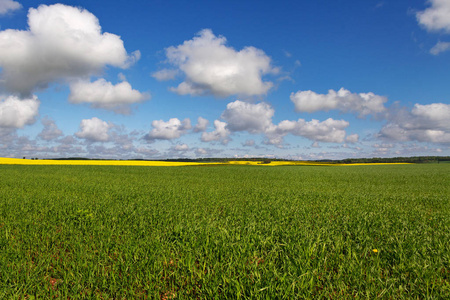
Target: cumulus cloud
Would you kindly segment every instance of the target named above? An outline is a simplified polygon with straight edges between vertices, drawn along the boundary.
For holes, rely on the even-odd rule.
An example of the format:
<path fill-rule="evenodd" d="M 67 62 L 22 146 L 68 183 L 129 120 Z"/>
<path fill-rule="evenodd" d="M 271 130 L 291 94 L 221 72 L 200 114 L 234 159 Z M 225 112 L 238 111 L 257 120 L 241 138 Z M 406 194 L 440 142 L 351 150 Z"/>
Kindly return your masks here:
<path fill-rule="evenodd" d="M 440 143 L 450 143 L 450 104 L 437 103 L 425 105 L 415 104 L 414 108 L 410 111 L 405 110 L 401 110 L 392 114 L 388 123 L 381 130 L 378 136 L 387 139 L 397 141 L 414 141 Z"/>
<path fill-rule="evenodd" d="M 314 141 L 336 143 L 344 142 L 346 133 L 345 128 L 349 126 L 349 122 L 342 120 L 335 120 L 330 118 L 322 122 L 314 119 L 308 122 L 302 119 L 295 121 L 287 120 L 281 121 L 278 125 L 272 124 L 272 118 L 274 114 L 274 109 L 268 104 L 263 102 L 254 104 L 243 102 L 238 100 L 228 104 L 226 110 L 222 113 L 221 118 L 227 122 L 215 121 L 216 131 L 209 133 L 205 133 L 201 136 L 203 141 L 210 141 L 225 140 L 231 132 L 245 131 L 254 134 L 264 133 L 266 137 L 265 143 L 273 145 L 282 145 L 284 137 L 288 134 L 304 137 Z M 348 136 L 349 141 L 358 139 L 358 135 Z"/>
<path fill-rule="evenodd" d="M 15 96 L 8 96 L 6 99 L 0 98 L 0 128 L 22 128 L 26 125 L 34 124 L 35 118 L 38 114 L 38 110 L 40 103 L 37 97 L 33 95 L 31 98 L 21 99 Z"/>
<path fill-rule="evenodd" d="M 246 47 L 239 51 L 227 46 L 225 37 L 221 36 L 215 36 L 210 29 L 204 29 L 195 37 L 191 40 L 186 41 L 182 44 L 177 46 L 173 46 L 166 49 L 166 54 L 169 63 L 177 67 L 185 76 L 185 80 L 176 87 L 171 90 L 179 94 L 204 95 L 210 94 L 220 97 L 226 97 L 234 94 L 245 95 L 259 95 L 266 94 L 273 85 L 273 83 L 268 81 L 263 81 L 262 76 L 267 74 L 276 72 L 278 69 L 271 67 L 271 60 L 263 51 L 253 47 Z M 164 79 L 169 78 L 172 73 L 167 74 L 167 70 L 160 73 L 157 72 L 154 76 Z"/>
<path fill-rule="evenodd" d="M 253 134 L 264 132 L 271 126 L 274 113 L 274 111 L 269 104 L 263 103 L 254 104 L 243 102 L 238 100 L 228 104 L 226 110 L 222 113 L 221 118 L 225 120 L 228 123 L 227 128 L 231 131 L 247 131 Z"/>
<path fill-rule="evenodd" d="M 423 11 L 419 11 L 416 15 L 418 22 L 428 30 L 431 31 L 435 31 L 442 30 L 446 32 L 450 33 L 450 1 L 446 0 L 431 0 L 427 1 L 432 5 Z"/>
<path fill-rule="evenodd" d="M 317 142 L 340 143 L 344 141 L 346 133 L 345 130 L 349 125 L 348 121 L 340 120 L 335 120 L 331 118 L 321 122 L 314 119 L 308 122 L 303 119 L 300 119 L 296 121 L 285 120 L 280 122 L 278 125 L 274 125 L 266 131 L 267 141 L 266 139 L 266 144 L 271 144 L 278 145 L 282 143 L 283 137 L 289 134 L 304 137 L 310 140 Z"/>
<path fill-rule="evenodd" d="M 193 131 L 196 132 L 201 132 L 205 131 L 208 125 L 209 125 L 209 121 L 207 119 L 200 117 L 199 117 L 197 121 L 197 125 L 194 127 Z"/>
<path fill-rule="evenodd" d="M 415 105 L 411 112 L 413 116 L 414 116 L 418 119 L 419 123 L 410 123 L 409 126 L 411 128 L 424 129 L 431 128 L 439 130 L 450 130 L 450 104 L 438 103 L 432 103 L 434 104 L 425 105 L 415 104 Z"/>
<path fill-rule="evenodd" d="M 0 32 L 0 60 L 2 87 L 9 92 L 18 93 L 24 96 L 30 95 L 32 91 L 38 88 L 45 88 L 52 82 L 88 76 L 99 73 L 105 66 L 109 65 L 122 68 L 126 68 L 139 59 L 140 55 L 138 51 L 128 55 L 119 36 L 111 33 L 102 33 L 98 20 L 93 14 L 86 10 L 61 4 L 49 5 L 40 5 L 37 9 L 31 8 L 28 14 L 28 30 L 24 31 L 9 29 Z"/>
<path fill-rule="evenodd" d="M 352 93 L 348 90 L 341 88 L 339 91 L 329 90 L 328 94 L 318 94 L 312 91 L 299 91 L 296 93 L 291 93 L 290 99 L 295 105 L 296 112 L 310 112 L 336 110 L 348 113 L 356 113 L 360 117 L 364 117 L 368 115 L 376 116 L 387 111 L 383 103 L 387 102 L 387 98 L 383 96 L 379 96 L 372 93 Z"/>
<path fill-rule="evenodd" d="M 53 140 L 63 135 L 62 131 L 58 128 L 54 121 L 48 117 L 46 117 L 41 121 L 44 126 L 43 130 L 37 135 L 42 139 L 48 141 Z"/>
<path fill-rule="evenodd" d="M 150 141 L 158 139 L 163 140 L 169 140 L 178 138 L 187 133 L 187 130 L 191 129 L 191 124 L 190 119 L 187 118 L 181 121 L 177 118 L 172 118 L 166 122 L 162 120 L 155 120 L 151 123 L 153 128 L 144 138 Z"/>
<path fill-rule="evenodd" d="M 349 122 L 342 120 L 335 120 L 330 118 L 326 120 L 321 122 L 314 119 L 308 122 L 302 119 L 300 119 L 293 124 L 287 124 L 287 128 L 292 125 L 292 129 L 288 131 L 294 135 L 304 137 L 314 141 L 317 141 L 333 143 L 342 143 L 344 140 L 346 134 L 344 129 L 349 126 Z M 292 122 L 291 120 L 286 122 Z"/>
<path fill-rule="evenodd" d="M 440 40 L 437 44 L 430 49 L 430 53 L 434 55 L 437 55 L 443 52 L 450 50 L 450 42 L 440 42 Z"/>
<path fill-rule="evenodd" d="M 202 141 L 205 142 L 220 141 L 224 144 L 226 144 L 229 142 L 229 138 L 230 132 L 227 128 L 227 123 L 217 120 L 215 120 L 214 123 L 215 130 L 212 132 L 203 132 L 201 138 Z"/>
<path fill-rule="evenodd" d="M 3 15 L 16 10 L 20 9 L 22 6 L 21 4 L 15 1 L 9 0 L 0 0 L 0 15 Z"/>
<path fill-rule="evenodd" d="M 139 103 L 150 98 L 150 95 L 146 93 L 142 93 L 132 88 L 130 84 L 126 81 L 123 81 L 115 85 L 102 78 L 93 82 L 85 81 L 78 81 L 71 84 L 70 89 L 69 101 L 73 103 L 90 103 L 92 107 L 113 110 L 119 113 L 129 113 L 129 109 L 128 105 L 132 104 Z"/>
<path fill-rule="evenodd" d="M 74 134 L 79 138 L 81 138 L 92 142 L 105 142 L 109 140 L 109 132 L 108 134 L 109 129 L 113 127 L 113 125 L 96 117 L 90 119 L 83 119 L 80 124 L 80 130 Z"/>

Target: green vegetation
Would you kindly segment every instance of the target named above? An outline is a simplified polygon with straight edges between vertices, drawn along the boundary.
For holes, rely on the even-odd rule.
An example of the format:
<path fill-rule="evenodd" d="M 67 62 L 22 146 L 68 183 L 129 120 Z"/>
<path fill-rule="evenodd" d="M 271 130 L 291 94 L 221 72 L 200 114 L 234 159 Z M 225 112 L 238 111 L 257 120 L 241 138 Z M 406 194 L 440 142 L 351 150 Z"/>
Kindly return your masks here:
<path fill-rule="evenodd" d="M 254 166 L 152 167 L 78 166 L 0 166 L 0 299 L 145 299 L 318 299 L 323 298 L 450 299 L 450 164 L 406 165 L 331 167 L 275 167 L 265 168 Z"/>
<path fill-rule="evenodd" d="M 341 160 L 333 161 L 339 163 L 438 163 L 443 162 L 447 163 L 450 162 L 450 156 L 418 156 L 416 157 L 404 157 L 382 158 L 353 158 Z"/>

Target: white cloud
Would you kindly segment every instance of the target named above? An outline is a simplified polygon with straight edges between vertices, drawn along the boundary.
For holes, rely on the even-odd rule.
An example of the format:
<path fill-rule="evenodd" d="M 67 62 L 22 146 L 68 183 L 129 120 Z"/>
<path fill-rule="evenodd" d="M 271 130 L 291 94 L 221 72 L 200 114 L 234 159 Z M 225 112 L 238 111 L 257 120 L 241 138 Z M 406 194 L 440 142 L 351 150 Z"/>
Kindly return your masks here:
<path fill-rule="evenodd" d="M 364 117 L 368 115 L 376 116 L 387 111 L 383 103 L 387 102 L 387 98 L 383 96 L 379 96 L 372 93 L 352 93 L 342 87 L 339 91 L 329 90 L 328 94 L 318 94 L 312 91 L 299 91 L 296 93 L 291 93 L 290 99 L 295 105 L 296 112 L 308 112 L 310 113 L 318 111 L 327 111 L 335 109 L 344 112 L 357 113 L 359 117 Z"/>
<path fill-rule="evenodd" d="M 35 88 L 45 88 L 51 83 L 57 81 L 83 77 L 98 73 L 107 65 L 126 68 L 141 56 L 138 51 L 128 55 L 119 36 L 109 33 L 102 33 L 98 19 L 91 13 L 86 10 L 60 4 L 50 5 L 40 5 L 37 9 L 31 8 L 28 14 L 28 25 L 29 29 L 25 31 L 8 29 L 0 32 L 0 66 L 2 70 L 1 76 L 3 88 L 10 92 L 28 96 Z"/>
<path fill-rule="evenodd" d="M 443 52 L 450 50 L 450 42 L 440 42 L 440 40 L 437 44 L 430 49 L 430 53 L 434 55 L 437 55 Z"/>
<path fill-rule="evenodd" d="M 417 117 L 416 122 L 415 122 L 409 126 L 412 128 L 427 129 L 450 130 L 450 104 L 438 103 L 432 103 L 434 104 L 425 105 L 415 104 L 415 105 L 411 112 L 413 116 Z"/>
<path fill-rule="evenodd" d="M 196 87 L 186 82 L 182 82 L 176 88 L 172 87 L 169 89 L 173 92 L 175 92 L 180 95 L 186 95 L 191 94 L 189 95 L 199 96 L 203 94 L 204 92 L 204 90 L 200 87 Z"/>
<path fill-rule="evenodd" d="M 346 134 L 344 129 L 349 126 L 349 122 L 342 120 L 335 120 L 331 118 L 321 122 L 314 119 L 308 122 L 300 118 L 296 123 L 294 128 L 290 132 L 291 134 L 304 137 L 314 141 L 328 142 L 333 143 L 342 143 L 344 140 Z"/>
<path fill-rule="evenodd" d="M 23 6 L 18 2 L 10 0 L 0 0 L 0 15 L 3 15 L 16 10 L 20 9 Z"/>
<path fill-rule="evenodd" d="M 178 138 L 182 135 L 186 134 L 187 130 L 191 129 L 191 124 L 190 119 L 185 119 L 181 121 L 177 118 L 171 118 L 167 123 L 162 120 L 155 120 L 151 123 L 153 128 L 145 137 L 145 139 L 150 140 L 162 139 L 163 140 L 169 140 Z"/>
<path fill-rule="evenodd" d="M 244 102 L 237 100 L 237 101 L 229 103 L 226 110 L 222 113 L 221 117 L 228 123 L 227 128 L 231 131 L 247 131 L 251 133 L 258 133 L 265 132 L 272 124 L 272 118 L 274 114 L 274 110 L 268 104 L 264 103 L 253 104 Z"/>
<path fill-rule="evenodd" d="M 33 95 L 31 98 L 26 99 L 22 99 L 22 100 L 15 96 L 9 96 L 5 99 L 0 98 L 0 128 L 23 128 L 25 125 L 29 125 L 35 123 L 35 118 L 38 114 L 38 110 L 40 103 L 37 97 Z"/>
<path fill-rule="evenodd" d="M 73 103 L 90 103 L 95 108 L 100 108 L 113 110 L 119 113 L 128 113 L 129 109 L 128 105 L 141 102 L 150 98 L 150 95 L 146 93 L 142 93 L 136 90 L 132 89 L 131 85 L 126 80 L 114 85 L 102 78 L 93 82 L 85 81 L 78 81 L 71 84 L 70 89 L 69 101 Z"/>
<path fill-rule="evenodd" d="M 201 132 L 205 131 L 208 125 L 209 125 L 209 121 L 207 119 L 200 117 L 199 117 L 197 121 L 197 125 L 194 127 L 193 131 L 196 132 Z"/>
<path fill-rule="evenodd" d="M 428 30 L 433 31 L 443 30 L 450 33 L 450 1 L 446 0 L 429 0 L 428 2 L 432 5 L 425 10 L 417 13 L 416 15 L 418 22 Z"/>
<path fill-rule="evenodd" d="M 276 69 L 271 66 L 271 59 L 261 50 L 251 47 L 246 47 L 242 50 L 238 51 L 226 46 L 226 38 L 222 36 L 216 37 L 210 29 L 204 29 L 195 37 L 191 40 L 186 41 L 182 44 L 175 47 L 173 46 L 166 49 L 166 54 L 169 62 L 180 69 L 186 76 L 185 81 L 172 90 L 180 94 L 202 95 L 209 94 L 220 97 L 226 97 L 234 94 L 245 95 L 259 95 L 266 94 L 274 83 L 262 80 L 263 75 L 276 72 Z M 155 75 L 164 78 L 170 77 L 163 74 Z"/>
<path fill-rule="evenodd" d="M 346 142 L 351 143 L 357 143 L 359 139 L 359 135 L 357 134 L 351 134 L 353 135 L 348 135 L 345 140 Z"/>
<path fill-rule="evenodd" d="M 215 130 L 212 132 L 203 132 L 201 138 L 202 142 L 220 141 L 224 144 L 227 144 L 229 141 L 229 136 L 230 132 L 227 128 L 227 123 L 217 120 L 215 120 L 214 123 Z"/>
<path fill-rule="evenodd" d="M 167 69 L 163 69 L 152 73 L 152 77 L 153 77 L 159 81 L 166 81 L 175 79 L 179 72 L 179 70 Z"/>
<path fill-rule="evenodd" d="M 246 131 L 252 134 L 264 133 L 266 137 L 265 144 L 282 145 L 284 136 L 288 134 L 304 137 L 314 141 L 337 143 L 343 142 L 346 134 L 344 129 L 349 126 L 349 122 L 342 120 L 335 120 L 330 118 L 322 122 L 314 119 L 308 122 L 302 119 L 295 121 L 285 120 L 276 125 L 272 124 L 272 118 L 274 114 L 274 110 L 268 103 L 260 103 L 254 104 L 243 102 L 238 100 L 228 104 L 226 109 L 221 116 L 226 122 L 215 121 L 216 130 L 211 133 L 205 133 L 201 136 L 203 141 L 215 141 L 223 139 L 228 136 L 231 132 Z M 349 136 L 349 140 L 357 140 L 358 135 Z"/>
<path fill-rule="evenodd" d="M 403 110 L 393 113 L 388 124 L 383 127 L 379 133 L 379 137 L 385 138 L 390 140 L 399 141 L 414 141 L 440 143 L 450 143 L 450 104 L 437 103 L 425 105 L 415 104 L 414 108 L 410 111 Z"/>
<path fill-rule="evenodd" d="M 280 122 L 278 125 L 274 125 L 266 131 L 266 138 L 267 136 L 266 144 L 280 145 L 283 141 L 283 137 L 289 134 L 304 137 L 310 140 L 318 142 L 339 143 L 343 142 L 346 134 L 345 130 L 349 125 L 348 121 L 340 120 L 335 120 L 331 118 L 321 122 L 314 119 L 308 122 L 303 119 L 300 119 L 296 121 L 285 120 Z"/>
<path fill-rule="evenodd" d="M 53 120 L 47 117 L 46 117 L 41 121 L 44 126 L 43 130 L 37 135 L 42 139 L 48 141 L 53 140 L 63 135 L 62 131 L 59 129 Z"/>
<path fill-rule="evenodd" d="M 74 134 L 79 138 L 85 139 L 89 141 L 96 142 L 105 142 L 109 140 L 109 136 L 108 131 L 113 125 L 101 120 L 101 119 L 95 117 L 91 119 L 83 119 L 80 124 L 80 131 Z"/>

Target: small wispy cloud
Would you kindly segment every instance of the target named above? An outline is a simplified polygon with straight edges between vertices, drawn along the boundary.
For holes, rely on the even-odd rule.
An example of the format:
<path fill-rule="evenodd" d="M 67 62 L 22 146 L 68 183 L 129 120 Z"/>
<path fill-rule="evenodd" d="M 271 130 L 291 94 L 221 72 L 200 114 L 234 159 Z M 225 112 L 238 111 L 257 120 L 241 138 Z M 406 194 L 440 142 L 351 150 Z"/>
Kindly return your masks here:
<path fill-rule="evenodd" d="M 430 53 L 434 55 L 438 55 L 443 52 L 450 50 L 450 42 L 443 42 L 439 41 L 437 44 L 430 49 Z"/>

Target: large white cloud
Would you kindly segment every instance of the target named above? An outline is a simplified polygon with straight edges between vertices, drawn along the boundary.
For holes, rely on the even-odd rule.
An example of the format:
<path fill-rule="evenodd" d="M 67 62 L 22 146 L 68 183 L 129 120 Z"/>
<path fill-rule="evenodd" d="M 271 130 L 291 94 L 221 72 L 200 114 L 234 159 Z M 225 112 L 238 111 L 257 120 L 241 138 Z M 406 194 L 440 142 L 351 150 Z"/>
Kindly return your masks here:
<path fill-rule="evenodd" d="M 3 15 L 8 13 L 12 11 L 20 9 L 22 6 L 21 4 L 15 1 L 11 0 L 0 0 L 0 15 Z"/>
<path fill-rule="evenodd" d="M 180 45 L 167 48 L 166 53 L 169 62 L 180 69 L 186 76 L 185 80 L 177 87 L 171 89 L 180 94 L 202 95 L 207 94 L 211 94 L 220 97 L 226 97 L 234 94 L 245 95 L 259 95 L 266 94 L 273 85 L 273 82 L 263 81 L 262 76 L 269 73 L 276 72 L 276 69 L 271 66 L 271 60 L 263 51 L 253 47 L 246 47 L 239 51 L 237 51 L 230 47 L 226 46 L 226 38 L 222 36 L 216 37 L 210 29 L 204 29 L 195 37 L 191 40 L 186 41 Z M 154 74 L 155 78 L 166 79 L 171 77 L 167 75 L 174 75 L 173 71 L 160 71 Z"/>
<path fill-rule="evenodd" d="M 432 5 L 425 10 L 417 13 L 416 15 L 418 22 L 422 25 L 428 30 L 432 31 L 443 30 L 450 33 L 450 1 L 446 0 L 429 0 L 428 2 Z"/>
<path fill-rule="evenodd" d="M 271 108 L 269 104 L 263 103 L 252 104 L 237 100 L 228 104 L 226 110 L 222 113 L 221 118 L 225 120 L 228 123 L 227 128 L 231 131 L 247 131 L 251 133 L 258 133 L 265 132 L 267 128 L 271 126 L 274 113 L 274 109 Z"/>
<path fill-rule="evenodd" d="M 185 118 L 182 122 L 177 118 L 172 118 L 166 122 L 162 120 L 155 120 L 151 123 L 153 128 L 145 137 L 145 139 L 150 140 L 154 140 L 158 139 L 165 140 L 169 140 L 178 138 L 187 133 L 187 130 L 191 129 L 191 124 L 190 119 Z"/>
<path fill-rule="evenodd" d="M 0 98 L 0 128 L 22 128 L 26 125 L 32 124 L 35 122 L 35 118 L 38 114 L 38 110 L 40 103 L 36 96 L 26 99 L 20 99 L 15 96 L 9 96 L 5 99 Z"/>
<path fill-rule="evenodd" d="M 101 108 L 113 110 L 119 113 L 128 113 L 129 109 L 127 105 L 141 102 L 145 100 L 149 99 L 150 95 L 146 93 L 142 93 L 136 90 L 132 89 L 131 85 L 126 80 L 115 85 L 101 78 L 93 82 L 85 81 L 78 81 L 71 84 L 70 89 L 69 101 L 73 103 L 90 103 L 95 108 Z"/>
<path fill-rule="evenodd" d="M 376 95 L 373 93 L 352 93 L 348 90 L 341 88 L 339 91 L 329 90 L 328 94 L 318 94 L 312 91 L 299 91 L 296 93 L 292 93 L 290 97 L 291 101 L 295 104 L 296 111 L 301 112 L 308 112 L 310 113 L 318 111 L 338 110 L 343 112 L 356 113 L 360 117 L 371 115 L 376 116 L 387 111 L 383 103 L 387 102 L 387 97 Z"/>
<path fill-rule="evenodd" d="M 411 112 L 416 119 L 414 123 L 409 126 L 412 128 L 423 129 L 427 129 L 446 130 L 450 131 L 450 104 L 438 103 L 432 103 L 434 104 L 425 105 L 415 104 L 415 105 Z"/>
<path fill-rule="evenodd" d="M 450 143 L 450 104 L 437 103 L 425 105 L 415 104 L 414 108 L 410 111 L 403 110 L 393 113 L 388 123 L 381 130 L 379 134 L 380 137 L 396 141 L 414 141 L 440 143 Z"/>
<path fill-rule="evenodd" d="M 333 143 L 340 143 L 344 142 L 346 133 L 345 128 L 349 127 L 349 122 L 342 120 L 335 120 L 331 118 L 321 122 L 318 120 L 314 119 L 308 122 L 303 119 L 300 119 L 296 121 L 287 120 L 281 121 L 278 125 L 274 125 L 265 132 L 268 139 L 265 143 L 272 144 L 280 144 L 282 141 L 284 136 L 288 134 L 304 137 L 313 141 Z"/>
<path fill-rule="evenodd" d="M 2 87 L 12 93 L 19 93 L 23 96 L 28 95 L 36 88 L 45 88 L 52 82 L 82 77 L 98 73 L 107 65 L 126 68 L 141 56 L 138 51 L 129 56 L 119 36 L 109 33 L 102 33 L 98 19 L 91 13 L 86 10 L 60 4 L 50 5 L 41 5 L 37 9 L 31 8 L 28 14 L 28 21 L 29 29 L 25 31 L 8 29 L 0 32 L 0 60 Z"/>
<path fill-rule="evenodd" d="M 75 135 L 80 138 L 85 139 L 92 142 L 105 142 L 109 140 L 109 135 L 108 131 L 113 127 L 113 125 L 96 117 L 91 118 L 93 119 L 83 119 L 80 124 L 80 129 Z"/>
<path fill-rule="evenodd" d="M 345 130 L 349 125 L 348 121 L 340 120 L 335 120 L 330 118 L 324 121 L 312 120 L 308 122 L 302 119 L 295 121 L 287 120 L 281 121 L 278 125 L 272 124 L 272 118 L 274 114 L 274 109 L 268 104 L 263 102 L 254 104 L 243 102 L 238 100 L 228 104 L 226 109 L 220 117 L 227 122 L 215 121 L 215 131 L 208 133 L 203 133 L 202 137 L 202 141 L 212 141 L 227 140 L 228 136 L 233 132 L 245 131 L 254 134 L 264 133 L 266 137 L 265 144 L 281 145 L 285 136 L 289 134 L 306 138 L 315 141 L 335 143 L 340 143 L 344 141 L 346 134 Z M 349 137 L 349 142 L 353 142 L 358 140 L 358 135 L 353 135 Z"/>
<path fill-rule="evenodd" d="M 321 122 L 314 119 L 308 122 L 300 118 L 296 123 L 295 128 L 290 132 L 293 134 L 299 136 L 305 137 L 311 140 L 316 141 L 335 143 L 342 143 L 344 140 L 346 134 L 344 129 L 349 126 L 349 122 L 342 120 L 336 120 L 329 118 L 326 120 Z"/>

